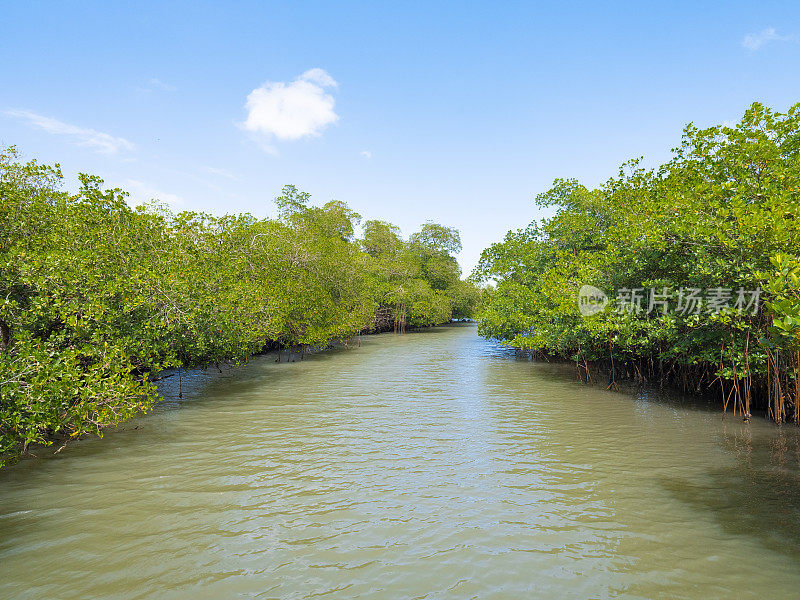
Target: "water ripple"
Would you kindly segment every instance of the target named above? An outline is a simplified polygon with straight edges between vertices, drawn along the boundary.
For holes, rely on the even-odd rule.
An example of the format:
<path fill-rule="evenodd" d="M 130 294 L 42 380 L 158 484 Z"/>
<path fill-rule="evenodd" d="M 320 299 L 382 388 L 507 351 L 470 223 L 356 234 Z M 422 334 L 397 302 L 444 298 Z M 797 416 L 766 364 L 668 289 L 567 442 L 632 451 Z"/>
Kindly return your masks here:
<path fill-rule="evenodd" d="M 506 598 L 511 597 L 624 598 L 790 597 L 800 585 L 800 447 L 796 431 L 756 422 L 750 427 L 723 422 L 716 414 L 663 395 L 610 392 L 577 384 L 569 366 L 532 362 L 476 337 L 474 327 L 459 326 L 403 336 L 385 335 L 364 338 L 360 347 L 320 354 L 288 365 L 263 356 L 238 369 L 189 373 L 183 380 L 184 400 L 177 399 L 176 380 L 163 380 L 166 399 L 155 413 L 98 439 L 79 442 L 56 457 L 24 462 L 0 474 L 0 598 L 362 598 Z"/>

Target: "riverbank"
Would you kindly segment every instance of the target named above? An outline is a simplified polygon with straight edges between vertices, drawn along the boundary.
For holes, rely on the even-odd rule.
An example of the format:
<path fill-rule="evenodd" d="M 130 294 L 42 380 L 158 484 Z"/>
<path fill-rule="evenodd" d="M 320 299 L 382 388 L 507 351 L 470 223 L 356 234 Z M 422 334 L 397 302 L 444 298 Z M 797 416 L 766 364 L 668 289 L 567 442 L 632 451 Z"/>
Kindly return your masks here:
<path fill-rule="evenodd" d="M 289 184 L 275 200 L 278 217 L 259 219 L 247 214 L 217 216 L 185 211 L 176 214 L 158 203 L 131 209 L 122 190 L 105 188 L 101 179 L 85 175 L 76 193 L 64 192 L 60 168 L 35 162 L 20 163 L 17 150 L 0 148 L 0 221 L 8 225 L 0 246 L 0 382 L 0 467 L 35 444 L 48 444 L 58 437 L 74 438 L 95 434 L 151 408 L 159 398 L 149 376 L 170 369 L 242 362 L 269 347 L 324 347 L 333 340 L 346 338 L 390 319 L 399 330 L 430 325 L 472 313 L 479 291 L 461 277 L 455 255 L 461 249 L 458 231 L 429 221 L 405 240 L 397 227 L 380 220 L 365 221 L 361 238 L 354 233 L 362 217 L 337 200 L 313 207 L 309 195 Z"/>
<path fill-rule="evenodd" d="M 555 180 L 553 187 L 535 198 L 540 209 L 554 209 L 553 216 L 508 234 L 504 240 L 485 250 L 473 277 L 497 283 L 487 295 L 477 318 L 482 335 L 575 362 L 587 379 L 595 367 L 609 373 L 611 382 L 624 379 L 702 392 L 717 388 L 720 409 L 748 418 L 753 411 L 762 410 L 774 421 L 800 423 L 800 148 L 795 141 L 800 131 L 800 104 L 782 114 L 755 102 L 736 124 L 699 129 L 689 124 L 668 163 L 646 170 L 638 158 L 622 165 L 618 174 L 592 190 L 571 179 Z"/>
<path fill-rule="evenodd" d="M 153 404 L 153 408 L 166 401 L 175 402 L 183 399 L 184 393 L 195 387 L 198 381 L 214 381 L 215 375 L 224 376 L 239 369 L 247 368 L 248 363 L 253 360 L 272 360 L 276 363 L 286 363 L 295 362 L 320 353 L 357 348 L 362 344 L 361 336 L 393 334 L 387 331 L 366 330 L 349 339 L 343 340 L 333 340 L 323 348 L 308 347 L 290 348 L 282 348 L 277 345 L 253 355 L 240 364 L 225 363 L 187 369 L 168 369 L 150 376 L 149 381 L 157 386 L 157 401 Z M 60 453 L 81 440 L 85 440 L 88 436 L 61 436 L 51 436 L 47 444 L 32 444 L 22 455 L 5 457 L 7 463 L 22 459 L 37 459 Z M 458 321 L 454 320 L 449 323 L 411 329 L 406 333 L 418 333 L 430 328 L 468 323 L 464 320 Z M 105 426 L 98 437 L 102 438 L 104 434 L 122 426 L 116 423 Z M 0 455 L 0 465 L 4 458 Z"/>

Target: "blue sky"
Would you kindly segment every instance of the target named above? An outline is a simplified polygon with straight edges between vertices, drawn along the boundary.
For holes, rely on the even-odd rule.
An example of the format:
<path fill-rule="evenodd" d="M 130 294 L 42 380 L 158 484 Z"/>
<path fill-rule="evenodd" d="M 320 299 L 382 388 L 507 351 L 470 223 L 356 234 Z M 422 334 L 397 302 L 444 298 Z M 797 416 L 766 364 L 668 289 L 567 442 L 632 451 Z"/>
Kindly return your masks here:
<path fill-rule="evenodd" d="M 621 162 L 642 155 L 651 166 L 665 160 L 687 122 L 703 126 L 735 120 L 756 99 L 781 111 L 800 100 L 800 4 L 793 2 L 439 3 L 103 2 L 5 1 L 0 8 L 0 145 L 17 145 L 26 157 L 61 163 L 70 183 L 78 171 L 91 172 L 143 199 L 156 195 L 178 209 L 274 215 L 272 199 L 289 182 L 311 193 L 314 201 L 343 200 L 365 217 L 395 222 L 409 235 L 428 218 L 460 229 L 464 245 L 460 262 L 468 273 L 484 247 L 539 215 L 531 200 L 557 177 L 575 177 L 593 187 L 616 173 Z"/>

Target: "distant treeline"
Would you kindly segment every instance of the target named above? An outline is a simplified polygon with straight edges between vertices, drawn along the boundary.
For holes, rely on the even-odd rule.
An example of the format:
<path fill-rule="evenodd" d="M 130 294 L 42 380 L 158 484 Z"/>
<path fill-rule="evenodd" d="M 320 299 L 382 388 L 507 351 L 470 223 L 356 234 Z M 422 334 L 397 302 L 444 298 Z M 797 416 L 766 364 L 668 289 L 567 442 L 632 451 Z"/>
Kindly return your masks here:
<path fill-rule="evenodd" d="M 555 216 L 506 235 L 505 240 L 485 250 L 473 278 L 497 283 L 479 310 L 479 332 L 515 346 L 575 361 L 583 379 L 611 381 L 622 378 L 677 385 L 694 392 L 714 390 L 721 395 L 723 407 L 749 419 L 751 407 L 765 410 L 772 420 L 800 422 L 800 210 L 800 104 L 781 115 L 757 103 L 750 106 L 739 125 L 699 129 L 689 124 L 670 161 L 655 169 L 643 169 L 638 159 L 623 165 L 618 175 L 597 189 L 588 189 L 574 180 L 556 180 L 553 188 L 537 197 L 538 206 L 556 208 Z M 595 306 L 598 314 L 583 316 L 579 303 L 580 290 L 585 284 L 606 292 L 610 302 L 601 310 L 603 296 L 583 297 L 584 308 Z"/>
<path fill-rule="evenodd" d="M 0 153 L 0 466 L 35 444 L 46 444 L 100 431 L 149 408 L 158 397 L 151 375 L 164 369 L 202 366 L 221 362 L 236 363 L 269 347 L 323 347 L 333 341 L 364 332 L 434 325 L 470 315 L 479 297 L 476 286 L 460 279 L 460 269 L 453 255 L 462 249 L 458 231 L 430 222 L 405 241 L 396 226 L 380 221 L 365 221 L 361 239 L 354 235 L 360 217 L 339 200 L 320 207 L 309 205 L 309 195 L 287 185 L 276 201 L 280 213 L 277 219 L 259 219 L 247 214 L 218 217 L 196 212 L 173 213 L 159 204 L 131 209 L 122 190 L 103 188 L 99 178 L 82 174 L 80 190 L 74 195 L 61 190 L 60 167 L 20 162 L 18 152 L 13 147 Z"/>

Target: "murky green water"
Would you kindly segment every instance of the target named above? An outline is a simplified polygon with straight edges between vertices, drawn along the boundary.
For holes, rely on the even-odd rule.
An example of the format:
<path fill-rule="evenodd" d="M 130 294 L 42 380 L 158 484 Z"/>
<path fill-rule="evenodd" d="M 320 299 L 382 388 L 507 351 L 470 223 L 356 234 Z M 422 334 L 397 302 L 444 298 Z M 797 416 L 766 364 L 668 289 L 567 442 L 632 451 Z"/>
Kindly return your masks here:
<path fill-rule="evenodd" d="M 276 364 L 267 356 L 226 374 L 202 373 L 184 381 L 184 402 L 165 402 L 158 411 L 98 440 L 81 441 L 54 458 L 24 462 L 0 474 L 0 598 L 325 598 L 615 598 L 771 598 L 800 596 L 800 452 L 797 429 L 756 422 L 748 427 L 693 405 L 580 386 L 567 368 L 524 361 L 476 337 L 474 327 L 447 327 L 424 333 L 364 337 L 362 347 L 320 354 L 303 362 Z"/>

